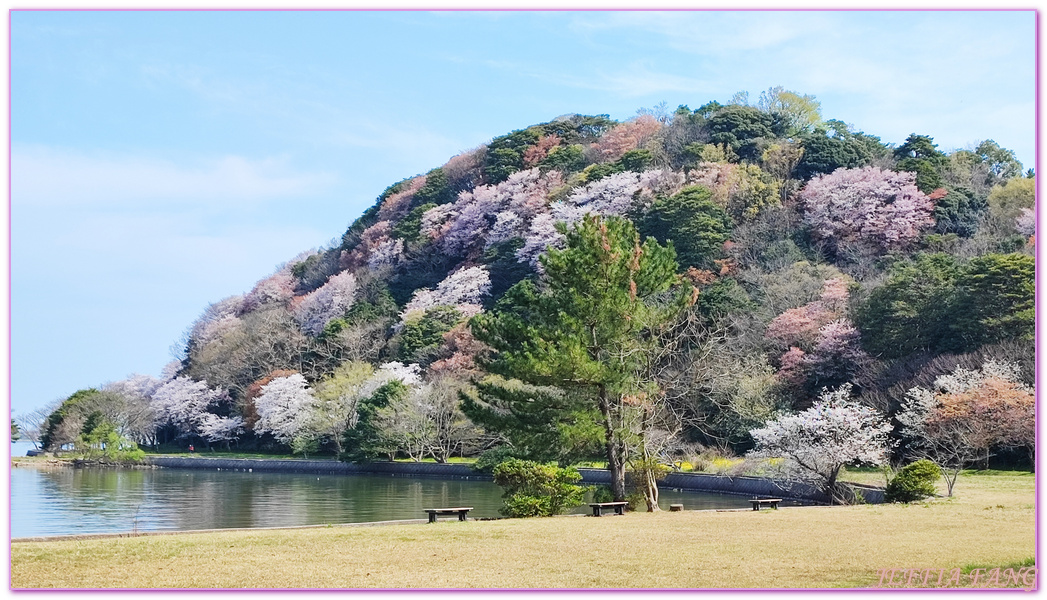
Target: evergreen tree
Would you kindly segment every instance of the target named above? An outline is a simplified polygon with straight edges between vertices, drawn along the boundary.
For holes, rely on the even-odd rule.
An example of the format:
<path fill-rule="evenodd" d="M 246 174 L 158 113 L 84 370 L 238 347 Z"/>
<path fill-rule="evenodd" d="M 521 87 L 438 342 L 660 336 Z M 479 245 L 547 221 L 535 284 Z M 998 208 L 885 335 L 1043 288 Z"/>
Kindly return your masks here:
<path fill-rule="evenodd" d="M 582 398 L 557 388 L 527 385 L 518 380 L 508 380 L 494 375 L 474 383 L 474 389 L 460 394 L 462 411 L 470 420 L 490 431 L 497 431 L 506 438 L 511 446 L 510 454 L 515 457 L 540 462 L 555 461 L 563 466 L 600 455 L 602 434 L 599 412 Z"/>
<path fill-rule="evenodd" d="M 588 215 L 575 229 L 560 228 L 567 238 L 565 250 L 552 249 L 540 260 L 545 273 L 545 287 L 540 290 L 528 280 L 520 283 L 507 293 L 509 302 L 500 303 L 492 313 L 476 316 L 471 325 L 475 336 L 494 350 L 481 364 L 490 372 L 538 386 L 558 387 L 577 401 L 599 411 L 614 497 L 617 501 L 625 498 L 625 462 L 629 458 L 627 412 L 634 399 L 654 391 L 642 375 L 644 357 L 658 342 L 653 330 L 676 317 L 691 298 L 683 289 L 668 293 L 677 281 L 675 251 L 649 238 L 641 245 L 637 231 L 627 219 Z"/>
<path fill-rule="evenodd" d="M 945 154 L 937 150 L 937 145 L 933 143 L 933 138 L 913 133 L 909 136 L 904 143 L 895 150 L 894 156 L 898 161 L 896 170 L 916 173 L 916 184 L 919 190 L 926 194 L 941 187 L 943 182 L 939 171 L 944 165 L 947 159 Z"/>
<path fill-rule="evenodd" d="M 671 197 L 655 201 L 639 223 L 642 233 L 655 237 L 659 242 L 674 244 L 680 265 L 707 268 L 713 267 L 713 259 L 721 257 L 723 245 L 731 234 L 731 221 L 727 214 L 712 201 L 712 191 L 702 186 L 690 186 Z"/>
<path fill-rule="evenodd" d="M 944 253 L 918 255 L 912 262 L 898 263 L 892 268 L 886 283 L 872 291 L 868 299 L 858 311 L 857 322 L 862 332 L 863 345 L 873 354 L 886 358 L 898 358 L 920 350 L 939 350 L 946 345 L 951 335 L 950 328 L 953 314 L 951 307 L 957 279 L 961 269 L 952 256 Z"/>
<path fill-rule="evenodd" d="M 963 275 L 958 279 L 954 329 L 957 334 L 954 338 L 959 350 L 969 350 L 985 344 L 1008 339 L 1032 341 L 1034 336 L 1035 310 L 1035 270 L 1033 257 L 1023 254 L 1014 253 L 1010 254 L 989 254 L 972 259 Z"/>

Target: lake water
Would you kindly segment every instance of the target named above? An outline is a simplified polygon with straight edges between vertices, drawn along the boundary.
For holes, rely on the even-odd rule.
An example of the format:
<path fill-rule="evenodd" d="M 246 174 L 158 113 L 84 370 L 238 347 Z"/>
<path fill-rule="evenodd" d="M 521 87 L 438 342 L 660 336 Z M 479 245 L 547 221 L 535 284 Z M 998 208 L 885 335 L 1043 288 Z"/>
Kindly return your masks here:
<path fill-rule="evenodd" d="M 15 467 L 11 469 L 11 537 L 21 537 L 118 532 L 313 525 L 425 518 L 424 508 L 463 506 L 475 507 L 469 517 L 497 517 L 501 502 L 501 490 L 490 481 L 433 479 L 364 475 L 320 475 L 174 469 L 95 469 Z M 681 503 L 687 509 L 749 507 L 746 497 L 662 490 L 660 504 L 667 511 L 669 503 Z M 579 507 L 575 512 L 587 512 L 589 507 Z"/>

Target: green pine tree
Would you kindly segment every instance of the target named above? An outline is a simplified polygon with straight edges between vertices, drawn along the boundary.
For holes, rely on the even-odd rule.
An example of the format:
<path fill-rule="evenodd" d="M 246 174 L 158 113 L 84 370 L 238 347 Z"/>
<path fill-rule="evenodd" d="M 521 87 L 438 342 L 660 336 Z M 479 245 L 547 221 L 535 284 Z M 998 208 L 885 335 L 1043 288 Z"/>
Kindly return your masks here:
<path fill-rule="evenodd" d="M 599 414 L 615 500 L 625 500 L 625 465 L 628 458 L 628 411 L 636 399 L 655 391 L 645 374 L 645 360 L 659 343 L 658 332 L 694 300 L 691 291 L 673 287 L 678 282 L 676 256 L 671 244 L 663 247 L 650 237 L 642 245 L 635 227 L 626 218 L 603 218 L 589 215 L 575 229 L 560 228 L 567 238 L 565 250 L 550 250 L 541 260 L 546 279 L 541 289 L 529 280 L 516 284 L 490 314 L 479 315 L 471 321 L 474 335 L 495 350 L 482 364 L 489 372 L 537 386 L 558 387 L 579 404 L 595 409 Z"/>

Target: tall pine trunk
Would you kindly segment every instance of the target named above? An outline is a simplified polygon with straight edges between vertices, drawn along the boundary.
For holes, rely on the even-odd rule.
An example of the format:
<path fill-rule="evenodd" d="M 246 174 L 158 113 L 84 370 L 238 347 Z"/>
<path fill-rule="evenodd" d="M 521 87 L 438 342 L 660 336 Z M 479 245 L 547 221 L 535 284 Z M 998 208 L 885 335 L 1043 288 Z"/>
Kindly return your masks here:
<path fill-rule="evenodd" d="M 626 494 L 625 475 L 625 464 L 627 457 L 627 447 L 616 432 L 617 428 L 614 423 L 615 417 L 615 412 L 612 407 L 606 386 L 600 384 L 598 403 L 603 418 L 605 431 L 605 444 L 611 481 L 611 488 L 614 501 L 625 501 Z"/>

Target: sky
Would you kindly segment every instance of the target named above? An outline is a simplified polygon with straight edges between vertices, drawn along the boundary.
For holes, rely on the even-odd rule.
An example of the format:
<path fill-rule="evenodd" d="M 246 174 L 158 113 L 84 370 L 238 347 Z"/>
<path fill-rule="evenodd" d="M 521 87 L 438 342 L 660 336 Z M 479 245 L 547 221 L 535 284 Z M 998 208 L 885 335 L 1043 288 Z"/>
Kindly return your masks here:
<path fill-rule="evenodd" d="M 968 148 L 987 138 L 1013 150 L 1027 168 L 1035 166 L 1035 16 L 1033 12 L 830 12 L 826 11 L 670 12 L 428 12 L 36 11 L 11 12 L 11 409 L 19 415 L 80 390 L 141 373 L 158 376 L 187 327 L 212 302 L 242 292 L 303 251 L 330 244 L 390 184 L 441 165 L 450 157 L 510 131 L 572 113 L 607 114 L 622 121 L 662 102 L 694 108 L 747 90 L 754 101 L 761 91 L 778 85 L 819 99 L 824 117 L 841 120 L 898 145 L 912 132 L 932 136 L 941 150 Z"/>

